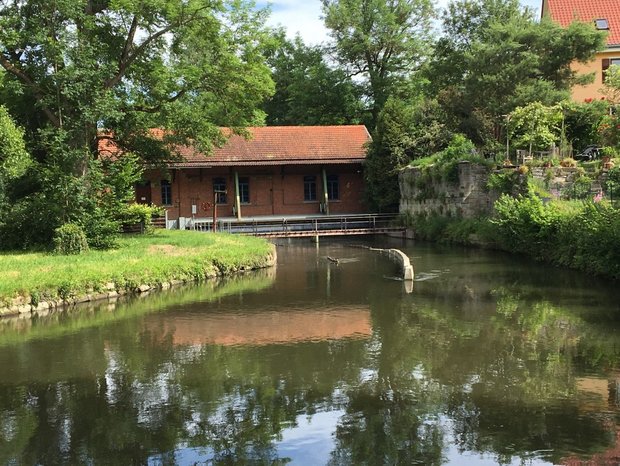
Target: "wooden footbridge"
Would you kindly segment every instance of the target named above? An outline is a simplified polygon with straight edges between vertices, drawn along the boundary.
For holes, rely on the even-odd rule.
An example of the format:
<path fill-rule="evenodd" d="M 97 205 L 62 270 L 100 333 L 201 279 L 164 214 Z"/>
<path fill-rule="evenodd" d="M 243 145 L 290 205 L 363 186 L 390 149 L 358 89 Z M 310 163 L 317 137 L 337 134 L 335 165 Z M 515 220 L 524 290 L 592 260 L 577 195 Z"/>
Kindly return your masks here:
<path fill-rule="evenodd" d="M 380 234 L 387 233 L 404 234 L 405 228 L 398 225 L 398 214 L 355 214 L 351 215 L 292 216 L 269 216 L 238 219 L 234 218 L 221 218 L 217 220 L 216 230 L 225 232 L 267 237 L 307 237 Z M 213 231 L 213 219 L 187 219 L 185 228 L 200 231 Z"/>

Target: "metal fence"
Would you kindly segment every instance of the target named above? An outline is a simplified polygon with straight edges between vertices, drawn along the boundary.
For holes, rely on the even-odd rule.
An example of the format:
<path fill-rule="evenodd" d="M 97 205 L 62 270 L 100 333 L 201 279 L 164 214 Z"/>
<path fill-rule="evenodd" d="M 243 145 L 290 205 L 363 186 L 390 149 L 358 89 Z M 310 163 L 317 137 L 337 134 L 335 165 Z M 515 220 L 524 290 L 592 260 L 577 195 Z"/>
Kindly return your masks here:
<path fill-rule="evenodd" d="M 402 230 L 402 227 L 398 225 L 398 214 L 363 214 L 359 215 L 327 216 L 296 218 L 254 218 L 246 220 L 240 219 L 229 220 L 225 219 L 217 221 L 217 231 L 262 236 L 295 236 L 353 234 L 364 234 L 387 231 Z M 189 222 L 188 227 L 193 230 L 204 231 L 213 231 L 213 221 L 208 219 L 197 219 Z"/>

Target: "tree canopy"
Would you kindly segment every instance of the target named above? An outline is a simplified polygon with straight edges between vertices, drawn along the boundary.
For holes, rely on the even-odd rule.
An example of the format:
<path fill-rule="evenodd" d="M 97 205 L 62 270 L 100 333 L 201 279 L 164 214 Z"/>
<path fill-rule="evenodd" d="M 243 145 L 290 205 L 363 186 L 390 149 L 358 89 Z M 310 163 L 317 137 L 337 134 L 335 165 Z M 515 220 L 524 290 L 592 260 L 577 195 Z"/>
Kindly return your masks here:
<path fill-rule="evenodd" d="M 565 29 L 547 18 L 536 22 L 531 11 L 520 7 L 518 0 L 458 0 L 451 3 L 443 18 L 444 33 L 437 43 L 436 52 L 427 70 L 435 91 L 451 116 L 453 128 L 467 135 L 478 144 L 493 144 L 498 121 L 517 107 L 539 100 L 546 105 L 553 105 L 569 96 L 570 87 L 591 77 L 578 76 L 571 67 L 572 62 L 588 62 L 604 45 L 604 33 L 585 23 L 575 22 Z"/>
<path fill-rule="evenodd" d="M 29 154 L 26 149 L 23 137 L 23 129 L 17 127 L 5 107 L 0 105 L 0 179 L 4 178 L 11 179 L 21 176 L 28 168 L 32 162 Z"/>
<path fill-rule="evenodd" d="M 376 123 L 379 113 L 392 92 L 401 85 L 406 84 L 408 79 L 420 66 L 429 49 L 431 33 L 431 21 L 434 12 L 431 0 L 323 0 L 323 7 L 326 25 L 334 42 L 335 53 L 340 63 L 349 74 L 360 76 L 365 84 L 366 97 L 369 101 L 372 118 L 371 127 Z"/>
<path fill-rule="evenodd" d="M 327 64 L 324 50 L 317 46 L 308 46 L 298 37 L 291 41 L 285 38 L 283 32 L 279 32 L 276 37 L 276 48 L 268 57 L 268 63 L 272 69 L 276 93 L 265 102 L 266 124 L 271 125 L 322 125 L 357 124 L 361 122 L 364 116 L 364 106 L 359 85 L 353 82 L 343 69 L 333 68 Z"/>
<path fill-rule="evenodd" d="M 110 178 L 127 170 L 105 170 L 97 160 L 100 139 L 113 137 L 118 147 L 151 162 L 171 157 L 177 144 L 190 142 L 200 150 L 209 150 L 214 142 L 223 141 L 218 126 L 226 126 L 238 130 L 244 126 L 263 123 L 264 115 L 258 108 L 265 98 L 273 92 L 273 85 L 263 52 L 268 32 L 263 25 L 266 13 L 243 0 L 54 0 L 16 0 L 0 3 L 0 65 L 3 70 L 0 98 L 26 131 L 29 148 L 40 165 L 29 182 L 12 201 L 14 218 L 8 223 L 19 226 L 26 216 L 45 218 L 39 241 L 47 242 L 54 228 L 65 222 L 89 223 L 88 232 L 100 229 L 100 223 L 115 213 L 104 208 L 94 219 L 93 212 L 102 207 L 101 192 L 110 192 L 118 182 Z M 134 173 L 119 184 L 131 183 L 141 167 L 134 163 Z M 153 136 L 152 128 L 163 128 L 160 139 Z"/>
<path fill-rule="evenodd" d="M 178 139 L 191 138 L 207 148 L 213 138 L 215 125 L 240 126 L 262 120 L 255 110 L 259 100 L 271 92 L 272 85 L 261 52 L 261 40 L 264 12 L 254 12 L 241 1 L 230 3 L 201 0 L 130 0 L 118 1 L 70 0 L 20 0 L 4 3 L 0 6 L 0 64 L 6 71 L 6 94 L 23 94 L 22 100 L 33 101 L 38 129 L 46 127 L 71 147 L 89 148 L 94 154 L 101 129 L 113 131 L 117 140 L 133 150 L 139 150 L 139 136 L 147 136 L 151 127 L 169 128 L 168 137 Z M 15 108 L 17 116 L 31 110 Z"/>

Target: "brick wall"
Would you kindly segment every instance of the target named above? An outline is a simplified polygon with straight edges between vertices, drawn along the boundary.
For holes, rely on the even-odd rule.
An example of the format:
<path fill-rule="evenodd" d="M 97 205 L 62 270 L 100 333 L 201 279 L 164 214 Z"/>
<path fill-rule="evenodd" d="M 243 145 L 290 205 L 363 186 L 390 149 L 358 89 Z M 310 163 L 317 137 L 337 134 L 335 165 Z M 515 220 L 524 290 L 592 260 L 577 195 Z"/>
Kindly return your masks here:
<path fill-rule="evenodd" d="M 218 205 L 218 216 L 232 216 L 235 203 L 235 194 L 234 171 L 238 170 L 239 178 L 249 178 L 250 203 L 240 205 L 242 217 L 269 215 L 307 215 L 320 214 L 320 207 L 323 197 L 322 166 L 306 165 L 304 166 L 285 166 L 204 168 L 169 170 L 149 170 L 145 176 L 147 183 L 142 187 L 137 189 L 137 202 L 150 202 L 156 205 L 162 205 L 161 180 L 169 179 L 171 183 L 172 197 L 172 205 L 166 206 L 169 220 L 181 217 L 192 217 L 192 205 L 196 205 L 198 210 L 196 217 L 211 217 L 213 213 L 213 178 L 224 178 L 228 192 L 226 202 Z M 363 200 L 363 177 L 360 164 L 324 166 L 328 175 L 338 175 L 339 187 L 339 199 L 329 202 L 330 214 L 361 213 L 367 212 Z M 308 175 L 315 175 L 317 201 L 304 201 L 304 177 Z M 201 208 L 205 202 L 210 204 L 206 211 Z"/>

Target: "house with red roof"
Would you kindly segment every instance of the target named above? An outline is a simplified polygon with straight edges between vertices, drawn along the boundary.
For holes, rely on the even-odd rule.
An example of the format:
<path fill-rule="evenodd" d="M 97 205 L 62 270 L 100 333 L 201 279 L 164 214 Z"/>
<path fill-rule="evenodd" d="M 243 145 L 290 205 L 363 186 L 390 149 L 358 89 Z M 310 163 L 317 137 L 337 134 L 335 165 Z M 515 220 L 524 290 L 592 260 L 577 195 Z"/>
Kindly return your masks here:
<path fill-rule="evenodd" d="M 586 64 L 574 64 L 573 69 L 579 74 L 595 73 L 594 83 L 582 86 L 574 86 L 572 94 L 573 100 L 580 102 L 592 99 L 598 99 L 602 97 L 600 90 L 603 86 L 607 69 L 612 65 L 620 65 L 620 0 L 542 0 L 542 16 L 547 16 L 565 28 L 574 21 L 591 22 L 596 28 L 607 32 L 607 46 L 605 50 L 597 54 L 594 60 Z"/>
<path fill-rule="evenodd" d="M 187 147 L 178 148 L 182 160 L 169 163 L 166 170 L 150 169 L 145 172 L 145 181 L 136 187 L 136 201 L 165 207 L 168 220 L 212 217 L 215 204 L 218 216 L 238 217 L 338 214 L 354 214 L 367 212 L 362 198 L 364 187 L 362 169 L 370 136 L 364 125 L 346 126 L 280 126 L 247 128 L 249 138 L 233 134 L 222 147 L 216 148 L 208 155 Z"/>

